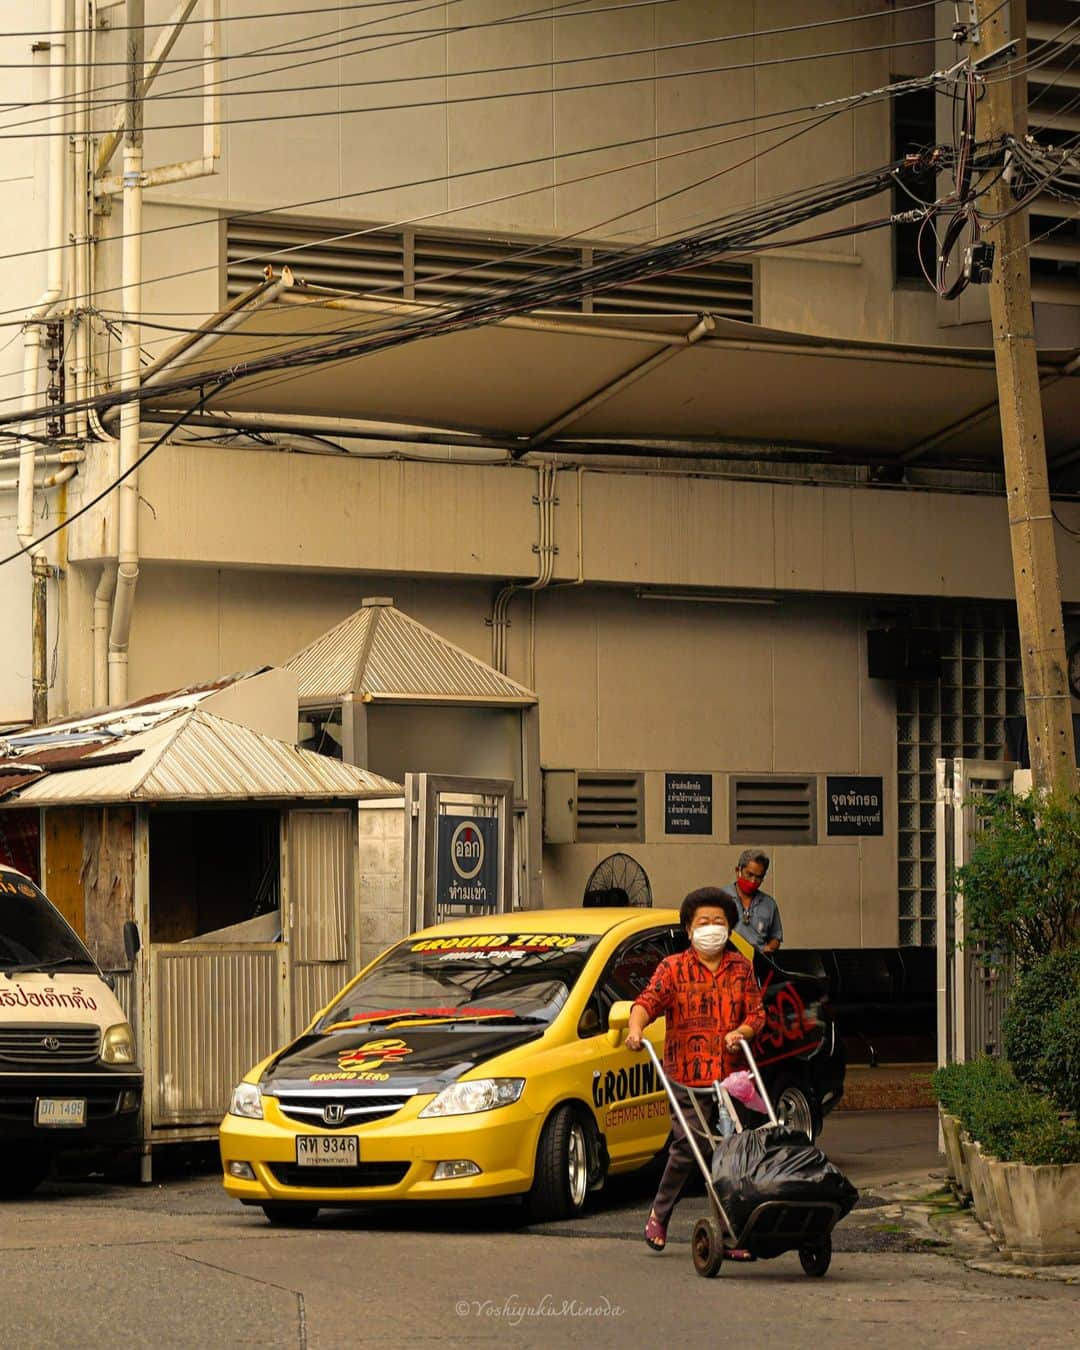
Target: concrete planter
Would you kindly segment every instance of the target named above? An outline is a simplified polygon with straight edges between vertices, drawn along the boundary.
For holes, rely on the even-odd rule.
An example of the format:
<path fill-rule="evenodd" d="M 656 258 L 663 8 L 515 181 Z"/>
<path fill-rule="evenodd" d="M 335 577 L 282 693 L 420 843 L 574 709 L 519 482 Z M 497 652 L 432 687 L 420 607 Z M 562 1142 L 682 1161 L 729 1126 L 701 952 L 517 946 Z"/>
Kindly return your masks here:
<path fill-rule="evenodd" d="M 960 1123 L 958 1118 L 948 1113 L 939 1106 L 939 1116 L 947 1163 L 948 1177 L 959 1189 L 964 1166 L 960 1142 Z"/>
<path fill-rule="evenodd" d="M 1022 1164 L 1010 1162 L 1002 1162 L 995 1158 L 987 1160 L 987 1169 L 999 1220 L 999 1231 L 1003 1238 L 999 1244 L 1004 1252 L 1014 1259 L 1018 1259 L 1021 1249 L 1021 1239 L 1009 1184 L 1009 1175 Z"/>
<path fill-rule="evenodd" d="M 960 1199 L 964 1203 L 970 1203 L 972 1199 L 972 1189 L 966 1154 L 964 1150 L 964 1141 L 970 1139 L 958 1118 L 953 1117 L 956 1123 L 956 1160 L 957 1172 L 956 1185 Z"/>
<path fill-rule="evenodd" d="M 992 1203 L 990 1198 L 989 1183 L 986 1164 L 983 1158 L 980 1144 L 965 1135 L 962 1141 L 962 1147 L 970 1180 L 973 1207 L 977 1217 L 996 1242 L 1000 1234 L 994 1228 Z"/>
<path fill-rule="evenodd" d="M 1015 1260 L 1031 1265 L 1057 1265 L 1080 1264 L 1080 1163 L 1052 1166 L 1034 1166 L 1017 1163 L 1003 1167 L 1016 1225 L 1017 1243 L 1012 1253 Z"/>

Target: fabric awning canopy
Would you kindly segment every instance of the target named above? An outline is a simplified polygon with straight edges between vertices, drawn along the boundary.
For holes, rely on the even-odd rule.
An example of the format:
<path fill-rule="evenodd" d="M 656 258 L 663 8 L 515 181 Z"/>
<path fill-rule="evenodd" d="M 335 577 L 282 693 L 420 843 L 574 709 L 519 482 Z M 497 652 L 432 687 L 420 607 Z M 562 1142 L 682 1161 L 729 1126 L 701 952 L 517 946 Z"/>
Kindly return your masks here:
<path fill-rule="evenodd" d="M 689 447 L 744 446 L 759 458 L 782 452 L 812 451 L 813 458 L 887 466 L 911 463 L 996 470 L 1001 454 L 994 363 L 990 351 L 845 342 L 787 333 L 711 316 L 545 314 L 515 317 L 484 327 L 429 336 L 389 349 L 309 367 L 246 374 L 244 366 L 271 354 L 285 355 L 343 330 L 359 337 L 402 317 L 439 312 L 431 306 L 370 301 L 289 283 L 263 306 L 261 287 L 208 322 L 202 339 L 188 338 L 145 371 L 145 410 L 192 407 L 198 395 L 169 385 L 228 367 L 239 377 L 206 405 L 213 412 L 356 419 L 402 430 L 424 428 L 470 435 L 520 451 L 596 442 L 659 442 Z M 1080 362 L 1071 350 L 1041 354 L 1047 445 L 1051 464 L 1080 446 Z"/>

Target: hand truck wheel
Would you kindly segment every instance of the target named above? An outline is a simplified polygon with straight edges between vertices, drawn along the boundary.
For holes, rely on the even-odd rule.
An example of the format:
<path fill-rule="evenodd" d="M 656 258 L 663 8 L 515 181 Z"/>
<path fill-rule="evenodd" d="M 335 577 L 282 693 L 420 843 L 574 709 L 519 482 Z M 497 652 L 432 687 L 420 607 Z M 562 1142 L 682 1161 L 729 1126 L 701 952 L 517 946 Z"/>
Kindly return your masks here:
<path fill-rule="evenodd" d="M 723 1260 L 723 1246 L 719 1226 L 713 1218 L 700 1218 L 695 1225 L 692 1237 L 692 1250 L 694 1265 L 697 1274 L 704 1278 L 713 1278 L 719 1275 Z"/>
<path fill-rule="evenodd" d="M 799 1256 L 803 1271 L 808 1277 L 821 1277 L 825 1275 L 831 1263 L 832 1249 L 831 1237 L 827 1236 L 820 1244 L 813 1246 L 807 1246 L 799 1249 Z"/>

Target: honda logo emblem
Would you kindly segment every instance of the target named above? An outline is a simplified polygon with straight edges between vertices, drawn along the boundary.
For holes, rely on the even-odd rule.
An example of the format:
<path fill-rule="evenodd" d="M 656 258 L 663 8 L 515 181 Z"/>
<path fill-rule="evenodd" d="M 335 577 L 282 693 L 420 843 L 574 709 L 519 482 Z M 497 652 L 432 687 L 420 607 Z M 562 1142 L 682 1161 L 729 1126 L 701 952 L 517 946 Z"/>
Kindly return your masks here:
<path fill-rule="evenodd" d="M 43 1048 L 51 1052 L 56 1052 L 60 1050 L 61 1046 L 61 1041 L 56 1035 L 47 1035 L 42 1039 L 41 1044 Z"/>
<path fill-rule="evenodd" d="M 329 1126 L 342 1124 L 345 1117 L 345 1107 L 339 1103 L 335 1103 L 324 1106 L 322 1114 L 324 1123 Z"/>

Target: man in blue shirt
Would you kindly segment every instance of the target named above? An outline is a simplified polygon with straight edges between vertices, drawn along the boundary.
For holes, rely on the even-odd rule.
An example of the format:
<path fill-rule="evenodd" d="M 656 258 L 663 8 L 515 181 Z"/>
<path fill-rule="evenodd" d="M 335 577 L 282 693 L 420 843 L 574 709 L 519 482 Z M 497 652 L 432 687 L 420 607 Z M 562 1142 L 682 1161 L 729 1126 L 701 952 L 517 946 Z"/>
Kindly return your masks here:
<path fill-rule="evenodd" d="M 739 907 L 739 918 L 735 932 L 764 953 L 773 953 L 778 950 L 783 939 L 782 923 L 778 906 L 774 898 L 760 889 L 769 868 L 769 856 L 760 850 L 747 849 L 740 855 L 736 869 L 735 883 L 724 888 L 724 893 L 736 900 Z"/>

